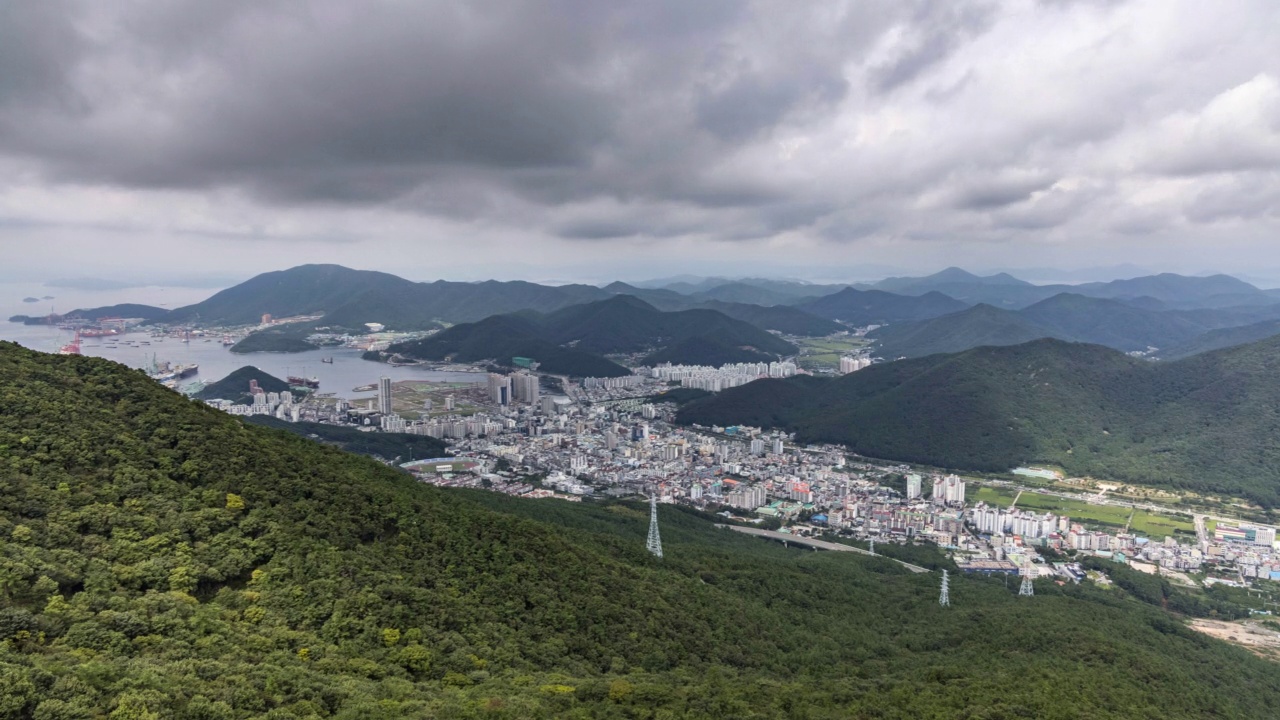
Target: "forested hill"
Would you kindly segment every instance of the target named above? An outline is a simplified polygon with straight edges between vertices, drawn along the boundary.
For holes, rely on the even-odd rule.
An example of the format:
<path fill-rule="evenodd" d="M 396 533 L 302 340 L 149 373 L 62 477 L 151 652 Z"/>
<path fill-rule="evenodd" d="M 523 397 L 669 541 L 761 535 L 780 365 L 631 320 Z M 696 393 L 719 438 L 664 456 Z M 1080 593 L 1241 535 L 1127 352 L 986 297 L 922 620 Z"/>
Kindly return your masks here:
<path fill-rule="evenodd" d="M 705 424 L 743 424 L 786 427 L 808 440 L 841 442 L 866 455 L 972 470 L 1003 471 L 1032 461 L 1058 464 L 1075 474 L 1241 495 L 1271 507 L 1280 506 L 1280 408 L 1280 336 L 1165 364 L 1137 360 L 1099 346 L 1043 340 L 1007 347 L 983 347 L 952 355 L 939 355 L 878 365 L 840 378 L 758 381 L 687 405 L 680 413 L 681 421 Z"/>
<path fill-rule="evenodd" d="M 1151 309 L 1116 300 L 1088 297 L 1073 293 L 1061 293 L 1020 310 L 1008 310 L 981 304 L 963 311 L 921 321 L 891 325 L 873 331 L 868 337 L 877 343 L 877 354 L 885 358 L 918 357 L 939 353 L 953 353 L 984 345 L 1011 345 L 1042 338 L 1098 344 L 1124 351 L 1145 351 L 1149 348 L 1172 349 L 1161 357 L 1176 357 L 1230 345 L 1253 341 L 1275 333 L 1266 331 L 1275 326 L 1256 322 L 1280 317 L 1280 305 L 1262 305 L 1223 309 L 1177 310 Z M 1249 325 L 1236 331 L 1221 329 Z"/>
<path fill-rule="evenodd" d="M 477 320 L 495 314 L 531 309 L 547 311 L 590 300 L 605 298 L 608 294 L 596 287 L 583 285 L 554 287 L 525 282 L 447 282 L 419 283 L 385 273 L 316 264 L 260 274 L 240 284 L 224 290 L 202 302 L 174 310 L 164 320 L 171 322 L 201 322 L 209 324 L 241 324 L 257 322 L 265 312 L 279 317 L 307 314 L 324 314 L 326 325 L 360 329 L 367 322 L 380 322 L 398 330 L 435 328 L 437 320 L 456 322 Z"/>
<path fill-rule="evenodd" d="M 711 309 L 692 309 L 665 313 L 632 296 L 617 295 L 607 300 L 571 306 L 546 315 L 530 312 L 490 317 L 478 322 L 460 324 L 424 339 L 392 345 L 387 352 L 413 358 L 470 362 L 492 359 L 505 364 L 514 356 L 535 358 L 546 372 L 576 376 L 614 376 L 630 372 L 599 355 L 651 352 L 644 362 L 653 363 L 721 364 L 730 362 L 769 361 L 797 352 L 795 346 L 760 328 Z"/>
<path fill-rule="evenodd" d="M 250 381 L 256 381 L 260 389 L 266 393 L 290 391 L 290 387 L 287 382 L 269 374 L 254 366 L 242 366 L 218 381 L 208 384 L 197 393 L 195 397 L 202 400 L 222 399 L 241 404 L 252 404 L 253 398 L 250 392 Z"/>
<path fill-rule="evenodd" d="M 512 357 L 530 357 L 538 361 L 543 372 L 579 377 L 618 377 L 631 374 L 630 370 L 610 360 L 588 352 L 561 346 L 545 338 L 539 330 L 525 318 L 517 315 L 498 315 L 473 323 L 459 324 L 426 338 L 394 344 L 386 350 L 389 355 L 418 359 L 469 362 L 492 360 L 502 365 L 510 365 Z"/>
<path fill-rule="evenodd" d="M 935 575 L 913 575 L 879 559 L 792 550 L 712 528 L 709 521 L 673 507 L 661 509 L 666 556 L 661 562 L 643 551 L 646 509 L 624 504 L 580 505 L 438 490 L 385 466 L 284 433 L 249 425 L 185 399 L 121 365 L 86 357 L 42 355 L 0 343 L 0 711 L 12 718 L 479 718 L 621 717 L 850 718 L 1059 717 L 1257 718 L 1280 703 L 1280 672 L 1244 651 L 1193 633 L 1172 616 L 1115 592 L 1043 583 L 1034 599 L 1019 598 L 997 581 L 954 578 L 951 609 L 938 607 Z M 917 562 L 946 563 L 921 549 Z"/>

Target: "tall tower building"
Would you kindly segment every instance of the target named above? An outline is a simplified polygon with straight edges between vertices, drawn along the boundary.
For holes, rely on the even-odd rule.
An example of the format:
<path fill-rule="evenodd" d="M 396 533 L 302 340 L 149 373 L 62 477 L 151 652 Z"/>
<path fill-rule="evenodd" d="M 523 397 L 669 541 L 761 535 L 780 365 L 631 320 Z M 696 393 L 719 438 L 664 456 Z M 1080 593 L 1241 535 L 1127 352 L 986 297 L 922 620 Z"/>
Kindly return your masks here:
<path fill-rule="evenodd" d="M 388 415 L 392 414 L 392 384 L 390 378 L 384 376 L 379 378 L 378 391 L 378 408 L 380 413 L 384 415 Z"/>
<path fill-rule="evenodd" d="M 488 377 L 488 388 L 490 401 L 498 405 L 506 406 L 512 403 L 512 384 L 511 377 L 505 375 L 494 373 L 490 373 Z"/>

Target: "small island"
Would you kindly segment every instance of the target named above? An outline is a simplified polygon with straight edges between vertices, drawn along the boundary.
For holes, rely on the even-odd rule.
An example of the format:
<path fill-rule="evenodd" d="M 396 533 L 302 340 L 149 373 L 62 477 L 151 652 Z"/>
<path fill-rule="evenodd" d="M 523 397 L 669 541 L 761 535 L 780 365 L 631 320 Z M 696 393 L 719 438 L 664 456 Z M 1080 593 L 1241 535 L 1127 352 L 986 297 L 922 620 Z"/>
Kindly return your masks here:
<path fill-rule="evenodd" d="M 262 333 L 255 333 L 248 336 L 230 348 L 231 352 L 239 354 L 262 352 L 294 353 L 317 349 L 318 346 L 299 338 L 281 335 Z"/>
<path fill-rule="evenodd" d="M 27 303 L 35 303 L 40 302 L 40 298 L 32 297 L 31 296 L 23 298 L 22 302 Z"/>

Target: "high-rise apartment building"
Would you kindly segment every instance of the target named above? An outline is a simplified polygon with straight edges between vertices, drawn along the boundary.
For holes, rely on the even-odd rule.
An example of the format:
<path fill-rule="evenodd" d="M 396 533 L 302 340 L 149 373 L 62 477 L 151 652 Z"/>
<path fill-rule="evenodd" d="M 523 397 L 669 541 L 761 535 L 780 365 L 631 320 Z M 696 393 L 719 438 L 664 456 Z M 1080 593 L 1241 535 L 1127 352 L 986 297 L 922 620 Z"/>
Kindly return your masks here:
<path fill-rule="evenodd" d="M 386 415 L 392 414 L 392 386 L 391 379 L 385 376 L 379 378 L 378 391 L 378 409 L 381 414 Z"/>

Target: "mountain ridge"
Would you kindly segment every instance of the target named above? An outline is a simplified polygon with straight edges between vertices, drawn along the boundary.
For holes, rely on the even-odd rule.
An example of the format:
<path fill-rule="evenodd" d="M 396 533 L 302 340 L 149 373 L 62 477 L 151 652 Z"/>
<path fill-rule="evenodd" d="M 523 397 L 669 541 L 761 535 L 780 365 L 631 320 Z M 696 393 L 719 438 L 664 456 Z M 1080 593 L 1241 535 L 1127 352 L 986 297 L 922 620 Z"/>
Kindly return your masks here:
<path fill-rule="evenodd" d="M 1280 507 L 1280 448 L 1272 440 L 1280 430 L 1280 336 L 1251 344 L 1217 350 L 1174 362 L 1141 361 L 1102 346 L 1044 339 L 1003 347 L 985 347 L 881 364 L 835 379 L 810 379 L 751 383 L 683 406 L 679 417 L 684 423 L 768 425 L 795 431 L 805 440 L 839 442 L 869 456 L 971 470 L 1002 471 L 1028 463 L 1052 463 L 1075 473 L 1151 485 L 1166 485 L 1245 497 L 1268 507 Z"/>

